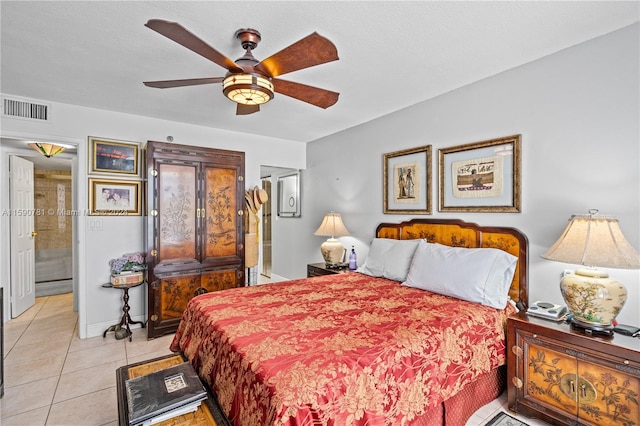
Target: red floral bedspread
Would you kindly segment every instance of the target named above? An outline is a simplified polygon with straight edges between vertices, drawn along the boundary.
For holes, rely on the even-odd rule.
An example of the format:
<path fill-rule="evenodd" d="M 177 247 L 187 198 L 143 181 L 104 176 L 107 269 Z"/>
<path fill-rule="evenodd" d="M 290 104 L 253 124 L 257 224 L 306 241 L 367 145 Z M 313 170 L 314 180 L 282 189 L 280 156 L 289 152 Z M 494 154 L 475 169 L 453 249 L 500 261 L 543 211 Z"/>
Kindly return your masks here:
<path fill-rule="evenodd" d="M 220 404 L 234 424 L 243 426 L 335 424 L 344 425 L 409 425 L 416 422 L 425 411 L 452 396 L 479 376 L 505 363 L 504 321 L 511 308 L 503 311 L 403 286 L 397 282 L 355 273 L 348 273 L 214 292 L 196 297 L 188 305 L 171 346 L 172 351 L 182 351 L 217 394 Z"/>

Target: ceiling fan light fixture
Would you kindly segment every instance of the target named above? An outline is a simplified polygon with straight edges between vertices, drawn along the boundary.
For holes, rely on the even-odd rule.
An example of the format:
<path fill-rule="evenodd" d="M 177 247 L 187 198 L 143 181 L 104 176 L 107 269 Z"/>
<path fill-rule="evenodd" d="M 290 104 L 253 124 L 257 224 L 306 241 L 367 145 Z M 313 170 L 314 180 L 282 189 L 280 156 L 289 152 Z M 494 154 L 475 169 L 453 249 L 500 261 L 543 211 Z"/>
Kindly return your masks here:
<path fill-rule="evenodd" d="M 245 105 L 260 105 L 268 102 L 273 98 L 274 92 L 274 87 L 271 81 L 267 78 L 258 75 L 237 73 L 227 76 L 223 81 L 223 93 L 231 100 L 237 103 Z"/>
<path fill-rule="evenodd" d="M 34 142 L 28 144 L 31 148 L 37 151 L 42 155 L 48 158 L 52 157 L 64 151 L 65 147 L 49 143 Z"/>

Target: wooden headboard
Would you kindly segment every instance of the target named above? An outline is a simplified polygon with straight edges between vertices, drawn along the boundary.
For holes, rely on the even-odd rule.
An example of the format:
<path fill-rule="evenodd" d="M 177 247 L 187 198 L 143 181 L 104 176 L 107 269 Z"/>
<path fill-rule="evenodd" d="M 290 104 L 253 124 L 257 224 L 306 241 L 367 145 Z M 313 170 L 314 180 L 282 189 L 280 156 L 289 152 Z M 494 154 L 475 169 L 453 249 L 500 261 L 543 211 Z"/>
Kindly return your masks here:
<path fill-rule="evenodd" d="M 523 310 L 528 307 L 527 269 L 528 261 L 528 241 L 526 236 L 515 228 L 501 227 L 486 227 L 456 219 L 415 219 L 400 223 L 381 223 L 376 230 L 376 238 L 403 239 L 424 239 L 428 242 L 437 243 L 449 246 L 471 248 L 495 248 L 503 250 L 519 258 L 509 294 L 510 298 L 515 301 L 519 309 Z"/>

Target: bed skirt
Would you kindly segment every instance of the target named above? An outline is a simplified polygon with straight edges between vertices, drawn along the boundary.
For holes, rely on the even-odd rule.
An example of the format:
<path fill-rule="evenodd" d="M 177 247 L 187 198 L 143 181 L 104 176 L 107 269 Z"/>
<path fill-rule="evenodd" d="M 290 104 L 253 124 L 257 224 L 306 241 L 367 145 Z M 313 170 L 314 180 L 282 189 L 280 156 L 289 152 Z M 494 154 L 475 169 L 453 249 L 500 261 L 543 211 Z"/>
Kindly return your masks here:
<path fill-rule="evenodd" d="M 478 409 L 499 397 L 506 388 L 506 366 L 503 365 L 480 377 L 475 381 L 469 384 L 457 394 L 428 411 L 419 419 L 416 419 L 411 426 L 463 426 Z"/>
<path fill-rule="evenodd" d="M 468 385 L 458 393 L 431 410 L 423 416 L 423 422 L 418 421 L 415 425 L 434 426 L 440 425 L 445 426 L 464 426 L 473 413 L 488 403 L 499 397 L 506 388 L 506 366 L 501 366 L 482 376 L 472 383 Z"/>

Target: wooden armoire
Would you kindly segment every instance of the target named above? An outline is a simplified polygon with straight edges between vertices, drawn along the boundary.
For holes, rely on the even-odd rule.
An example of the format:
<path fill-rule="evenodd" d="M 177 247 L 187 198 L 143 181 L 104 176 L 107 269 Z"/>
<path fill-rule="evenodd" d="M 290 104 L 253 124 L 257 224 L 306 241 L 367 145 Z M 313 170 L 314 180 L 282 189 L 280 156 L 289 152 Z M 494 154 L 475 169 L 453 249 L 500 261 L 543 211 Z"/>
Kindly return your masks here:
<path fill-rule="evenodd" d="M 176 331 L 183 312 L 189 300 L 200 294 L 242 286 L 245 282 L 244 273 L 244 177 L 245 157 L 243 152 L 215 149 L 149 141 L 146 147 L 146 171 L 147 175 L 146 196 L 146 258 L 148 266 L 148 337 L 152 338 Z"/>

